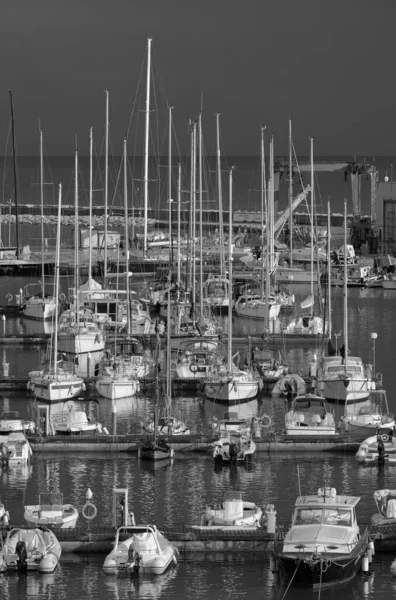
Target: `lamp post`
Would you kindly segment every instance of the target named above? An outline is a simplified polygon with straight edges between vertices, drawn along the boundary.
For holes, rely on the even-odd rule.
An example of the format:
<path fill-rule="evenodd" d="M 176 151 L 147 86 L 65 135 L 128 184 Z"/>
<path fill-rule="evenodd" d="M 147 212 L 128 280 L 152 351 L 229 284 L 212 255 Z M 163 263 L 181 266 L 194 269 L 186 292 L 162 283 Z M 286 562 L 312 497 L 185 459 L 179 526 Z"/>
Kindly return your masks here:
<path fill-rule="evenodd" d="M 373 341 L 373 377 L 374 379 L 376 375 L 375 356 L 375 340 L 376 340 L 378 336 L 377 333 L 373 332 L 371 334 L 371 338 Z"/>

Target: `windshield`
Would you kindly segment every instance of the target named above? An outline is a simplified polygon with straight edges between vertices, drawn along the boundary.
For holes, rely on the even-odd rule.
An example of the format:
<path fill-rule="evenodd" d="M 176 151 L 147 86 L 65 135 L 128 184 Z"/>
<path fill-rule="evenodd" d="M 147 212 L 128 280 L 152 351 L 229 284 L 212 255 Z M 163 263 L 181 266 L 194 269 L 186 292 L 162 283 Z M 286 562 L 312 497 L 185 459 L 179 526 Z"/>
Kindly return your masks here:
<path fill-rule="evenodd" d="M 344 525 L 350 526 L 353 522 L 353 518 L 351 509 L 339 508 L 311 508 L 308 507 L 304 508 L 300 508 L 296 510 L 293 525 L 321 524 Z"/>

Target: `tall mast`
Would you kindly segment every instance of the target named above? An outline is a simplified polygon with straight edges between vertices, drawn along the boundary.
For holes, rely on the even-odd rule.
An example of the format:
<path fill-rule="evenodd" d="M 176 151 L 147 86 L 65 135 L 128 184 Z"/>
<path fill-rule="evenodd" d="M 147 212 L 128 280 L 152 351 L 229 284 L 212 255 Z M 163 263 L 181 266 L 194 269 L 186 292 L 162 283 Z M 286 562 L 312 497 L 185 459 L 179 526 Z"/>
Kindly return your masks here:
<path fill-rule="evenodd" d="M 109 92 L 106 88 L 105 93 L 106 98 L 105 119 L 105 189 L 104 224 L 104 278 L 106 282 L 108 267 L 108 256 L 107 247 L 108 239 L 107 241 L 108 233 L 108 175 L 109 133 Z"/>
<path fill-rule="evenodd" d="M 145 120 L 145 135 L 144 158 L 144 232 L 143 251 L 145 258 L 147 255 L 147 240 L 148 200 L 148 178 L 149 156 L 149 137 L 150 115 L 150 93 L 151 71 L 151 46 L 152 38 L 147 38 L 147 62 L 146 85 L 146 106 L 145 111 L 146 115 Z"/>
<path fill-rule="evenodd" d="M 344 275 L 344 283 L 343 287 L 344 303 L 343 311 L 344 309 L 343 321 L 344 337 L 345 359 L 345 371 L 347 371 L 348 344 L 348 327 L 347 312 L 348 308 L 347 297 L 347 250 L 346 246 L 347 242 L 347 204 L 345 200 L 344 205 Z"/>
<path fill-rule="evenodd" d="M 272 261 L 272 248 L 271 244 L 272 228 L 272 223 L 273 219 L 272 215 L 273 207 L 274 170 L 273 155 L 273 137 L 271 137 L 270 146 L 269 185 L 267 205 L 266 226 L 266 254 L 265 267 L 266 271 L 265 286 L 264 325 L 266 330 L 269 331 L 269 309 L 270 287 L 270 277 Z"/>
<path fill-rule="evenodd" d="M 331 260 L 330 256 L 331 252 L 331 223 L 330 202 L 328 202 L 327 228 L 327 266 L 328 288 L 328 298 L 327 302 L 328 306 L 328 336 L 331 342 L 332 332 L 332 323 L 331 292 Z"/>
<path fill-rule="evenodd" d="M 88 277 L 90 282 L 92 278 L 92 215 L 93 193 L 93 126 L 90 129 L 90 153 L 89 184 L 89 254 Z"/>
<path fill-rule="evenodd" d="M 264 134 L 266 127 L 262 125 L 261 130 L 261 150 L 260 154 L 261 158 L 261 183 L 260 187 L 261 195 L 261 231 L 262 247 L 261 256 L 262 260 L 261 281 L 261 293 L 264 294 L 264 272 L 265 268 L 264 257 L 264 212 L 266 215 L 266 234 L 268 237 L 268 211 L 266 189 L 265 155 L 265 134 Z"/>
<path fill-rule="evenodd" d="M 180 285 L 181 279 L 181 165 L 179 162 L 178 169 L 178 191 L 177 195 L 178 199 L 178 215 L 177 238 L 177 251 L 178 255 L 177 266 L 177 280 Z"/>
<path fill-rule="evenodd" d="M 62 183 L 59 183 L 58 202 L 58 216 L 57 225 L 56 248 L 55 271 L 55 307 L 54 330 L 53 338 L 54 340 L 53 369 L 54 374 L 58 373 L 57 372 L 57 364 L 58 342 L 58 328 L 59 308 L 59 304 L 58 300 L 59 296 L 59 274 L 60 252 L 60 244 L 61 222 L 61 214 L 62 192 Z"/>
<path fill-rule="evenodd" d="M 202 165 L 202 157 L 203 153 L 202 144 L 202 114 L 203 113 L 199 112 L 198 123 L 198 136 L 199 145 L 198 143 L 199 161 L 199 212 L 200 216 L 199 223 L 200 254 L 200 271 L 199 282 L 200 290 L 199 294 L 200 300 L 200 314 L 203 315 L 203 221 L 202 223 L 203 215 L 203 196 Z"/>
<path fill-rule="evenodd" d="M 189 241 L 188 252 L 190 263 L 190 267 L 188 271 L 188 288 L 191 289 L 192 287 L 192 274 L 193 252 L 193 239 L 194 235 L 193 224 L 193 179 L 194 175 L 193 171 L 194 151 L 194 122 L 190 121 L 190 131 L 189 129 L 190 135 L 190 198 L 189 221 Z"/>
<path fill-rule="evenodd" d="M 314 298 L 313 280 L 314 258 L 314 174 L 313 151 L 313 143 L 314 139 L 312 136 L 310 139 L 310 150 L 311 172 L 311 206 L 310 210 L 311 214 L 311 271 L 311 291 L 312 303 Z"/>
<path fill-rule="evenodd" d="M 129 242 L 128 219 L 128 198 L 127 175 L 127 140 L 124 136 L 123 148 L 124 178 L 124 204 L 125 226 L 125 270 L 126 280 L 125 284 L 126 288 L 127 312 L 127 334 L 131 336 L 131 306 L 130 299 L 129 276 Z"/>
<path fill-rule="evenodd" d="M 233 255 L 232 232 L 232 202 L 233 180 L 233 173 L 234 167 L 229 168 L 229 288 L 228 286 L 229 294 L 229 305 L 228 332 L 228 369 L 229 373 L 232 373 L 232 269 Z"/>
<path fill-rule="evenodd" d="M 292 213 L 293 197 L 293 178 L 292 155 L 292 122 L 289 118 L 289 238 L 290 260 L 290 265 L 292 268 L 293 264 L 292 252 L 293 246 L 293 217 Z"/>
<path fill-rule="evenodd" d="M 197 142 L 197 123 L 194 119 L 193 128 L 193 151 L 192 174 L 192 233 L 193 231 L 192 240 L 192 262 L 191 266 L 192 276 L 192 292 L 193 312 L 195 309 L 196 285 L 196 262 L 195 258 L 196 254 L 196 164 Z"/>
<path fill-rule="evenodd" d="M 79 295 L 78 291 L 79 283 L 79 258 L 78 254 L 79 250 L 79 224 L 78 215 L 79 209 L 78 186 L 78 157 L 77 140 L 76 136 L 75 163 L 75 233 L 74 237 L 75 253 L 75 275 L 74 279 L 75 295 L 75 300 L 76 320 L 78 323 L 79 299 Z"/>
<path fill-rule="evenodd" d="M 13 106 L 12 93 L 10 89 L 9 93 L 10 103 L 11 117 L 12 137 L 13 159 L 14 186 L 15 209 L 16 225 L 16 257 L 18 261 L 20 257 L 19 238 L 19 212 L 18 197 L 17 174 L 16 156 L 15 133 L 15 124 Z"/>
<path fill-rule="evenodd" d="M 169 116 L 169 127 L 168 150 L 168 184 L 169 234 L 169 264 L 168 287 L 167 321 L 167 339 L 166 362 L 166 382 L 167 408 L 171 398 L 171 344 L 170 340 L 171 318 L 171 301 L 172 261 L 171 251 L 172 231 L 172 114 L 173 106 L 168 106 Z"/>
<path fill-rule="evenodd" d="M 44 211 L 43 207 L 44 199 L 44 179 L 43 156 L 43 134 L 42 129 L 40 124 L 40 205 L 41 227 L 41 271 L 42 293 L 42 298 L 44 303 L 45 293 L 45 272 L 44 249 Z"/>
<path fill-rule="evenodd" d="M 220 132 L 219 119 L 220 115 L 218 112 L 216 115 L 216 142 L 217 152 L 217 187 L 218 191 L 219 213 L 219 231 L 220 253 L 220 275 L 223 276 L 225 271 L 224 264 L 224 243 L 223 220 L 222 193 L 221 163 L 220 138 Z"/>

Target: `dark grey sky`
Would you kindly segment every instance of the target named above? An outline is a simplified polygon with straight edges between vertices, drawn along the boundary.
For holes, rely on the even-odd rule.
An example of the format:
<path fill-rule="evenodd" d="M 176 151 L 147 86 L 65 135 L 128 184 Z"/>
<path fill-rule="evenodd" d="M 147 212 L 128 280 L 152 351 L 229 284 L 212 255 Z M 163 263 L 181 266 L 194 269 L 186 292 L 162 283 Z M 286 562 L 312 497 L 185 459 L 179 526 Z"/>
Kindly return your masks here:
<path fill-rule="evenodd" d="M 220 112 L 224 150 L 227 155 L 257 154 L 261 124 L 266 124 L 275 137 L 275 153 L 287 154 L 288 118 L 292 116 L 295 146 L 300 154 L 309 154 L 309 136 L 315 136 L 315 154 L 395 155 L 395 0 L 198 0 L 2 0 L 0 11 L 1 92 L 0 97 L 0 142 L 5 146 L 9 122 L 8 88 L 13 92 L 19 154 L 38 154 L 38 118 L 43 122 L 47 154 L 70 154 L 74 149 L 74 133 L 79 135 L 82 153 L 88 153 L 88 129 L 93 124 L 98 135 L 103 136 L 104 88 L 109 88 L 111 96 L 110 118 L 112 143 L 117 148 L 121 148 L 145 55 L 146 36 L 153 37 L 153 61 L 174 110 L 175 127 L 183 150 L 188 148 L 187 122 L 198 110 L 203 94 L 203 115 L 207 147 L 211 150 L 215 130 L 214 112 Z"/>

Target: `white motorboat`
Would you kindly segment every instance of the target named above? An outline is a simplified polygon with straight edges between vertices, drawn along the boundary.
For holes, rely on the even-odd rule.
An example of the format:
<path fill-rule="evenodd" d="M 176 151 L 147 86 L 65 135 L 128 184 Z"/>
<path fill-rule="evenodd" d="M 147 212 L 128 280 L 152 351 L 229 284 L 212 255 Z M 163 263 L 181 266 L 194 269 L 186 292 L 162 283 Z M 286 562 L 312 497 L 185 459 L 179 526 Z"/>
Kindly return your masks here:
<path fill-rule="evenodd" d="M 71 528 L 75 527 L 78 517 L 78 511 L 72 504 L 63 504 L 63 494 L 58 492 L 46 492 L 39 494 L 39 505 L 26 505 L 24 508 L 24 519 L 29 525 L 42 526 L 48 526 L 54 528 Z"/>
<path fill-rule="evenodd" d="M 213 456 L 215 463 L 220 465 L 227 464 L 234 465 L 242 463 L 243 464 L 251 461 L 256 451 L 256 445 L 252 438 L 251 439 L 250 430 L 239 434 L 231 432 L 212 443 L 213 447 Z"/>
<path fill-rule="evenodd" d="M 169 436 L 190 435 L 190 429 L 186 426 L 184 422 L 174 416 L 170 414 L 159 415 L 157 422 L 157 436 Z M 144 423 L 143 429 L 149 433 L 154 434 L 155 420 L 151 418 L 145 425 Z"/>
<path fill-rule="evenodd" d="M 335 356 L 321 356 L 315 362 L 311 364 L 311 374 L 316 382 L 316 389 L 319 390 L 326 399 L 335 401 L 350 402 L 368 399 L 370 392 L 376 390 L 376 382 L 370 373 L 365 368 L 361 358 L 349 356 L 344 359 L 340 354 Z"/>
<path fill-rule="evenodd" d="M 341 420 L 341 428 L 346 431 L 351 435 L 355 435 L 367 437 L 374 435 L 379 429 L 384 428 L 395 429 L 395 422 L 394 415 L 389 412 L 386 394 L 386 390 L 377 390 L 371 392 L 367 401 L 359 402 L 355 405 L 349 403 L 345 408 L 345 413 Z"/>
<path fill-rule="evenodd" d="M 138 526 L 124 526 L 117 529 L 113 550 L 106 558 L 104 562 L 103 568 L 106 573 L 113 574 L 123 571 L 140 572 L 154 574 L 162 574 L 172 563 L 177 564 L 175 547 L 158 530 L 155 525 L 142 525 Z"/>
<path fill-rule="evenodd" d="M 275 562 L 281 573 L 290 583 L 309 586 L 320 589 L 333 586 L 353 579 L 359 571 L 369 543 L 367 528 L 361 530 L 356 519 L 356 506 L 360 500 L 359 496 L 337 495 L 336 488 L 319 488 L 317 495 L 298 496 L 293 515 L 292 524 L 283 539 L 275 540 L 273 554 Z"/>
<path fill-rule="evenodd" d="M 306 394 L 297 397 L 293 400 L 291 410 L 286 413 L 285 418 L 285 431 L 287 435 L 300 435 L 321 436 L 336 435 L 336 427 L 333 413 L 323 397 L 317 396 L 313 394 Z"/>
<path fill-rule="evenodd" d="M 22 572 L 31 571 L 37 571 L 41 573 L 51 573 L 56 569 L 62 552 L 61 546 L 54 533 L 45 527 L 31 529 L 21 528 L 13 528 L 7 532 L 7 536 L 0 551 L 0 573 L 11 571 L 18 571 Z"/>
<path fill-rule="evenodd" d="M 52 415 L 51 422 L 55 433 L 66 435 L 85 433 L 91 433 L 95 432 L 102 433 L 108 433 L 107 429 L 98 423 L 89 419 L 85 411 L 81 410 L 77 410 L 72 407 L 68 410 L 62 411 L 60 414 Z"/>
<path fill-rule="evenodd" d="M 266 297 L 259 294 L 243 294 L 236 300 L 234 307 L 235 312 L 240 316 L 242 316 L 264 320 L 267 310 L 269 315 L 268 317 L 270 321 L 274 321 L 279 315 L 282 304 L 271 297 L 267 299 Z"/>
<path fill-rule="evenodd" d="M 283 327 L 282 332 L 284 334 L 292 334 L 298 336 L 311 336 L 322 337 L 324 333 L 324 323 L 322 317 L 313 315 L 299 315 L 290 319 L 286 326 Z"/>
<path fill-rule="evenodd" d="M 225 494 L 223 501 L 219 504 L 215 504 L 207 505 L 199 526 L 193 526 L 194 528 L 227 529 L 239 529 L 243 528 L 256 529 L 261 526 L 263 514 L 262 509 L 253 502 L 244 502 L 242 496 L 242 492 L 238 491 L 232 491 Z"/>
<path fill-rule="evenodd" d="M 4 464 L 13 465 L 25 464 L 29 461 L 32 454 L 32 449 L 28 440 L 23 432 L 13 432 L 6 434 L 0 434 L 0 446 L 1 452 L 0 459 Z"/>
<path fill-rule="evenodd" d="M 220 438 L 223 437 L 227 437 L 229 433 L 235 435 L 250 434 L 251 429 L 250 425 L 252 418 L 248 420 L 243 418 L 238 417 L 238 412 L 226 411 L 220 420 L 214 414 L 210 424 L 213 432 L 218 434 Z"/>
<path fill-rule="evenodd" d="M 0 434 L 7 433 L 14 431 L 24 432 L 29 433 L 33 433 L 35 430 L 35 424 L 31 421 L 22 420 L 19 415 L 18 411 L 7 411 L 2 414 L 0 421 Z"/>
<path fill-rule="evenodd" d="M 370 522 L 370 529 L 375 536 L 382 540 L 394 540 L 396 535 L 396 489 L 381 489 L 374 492 L 374 498 L 377 508 L 377 513 L 371 515 Z M 396 560 L 393 564 L 393 570 L 396 566 Z"/>

